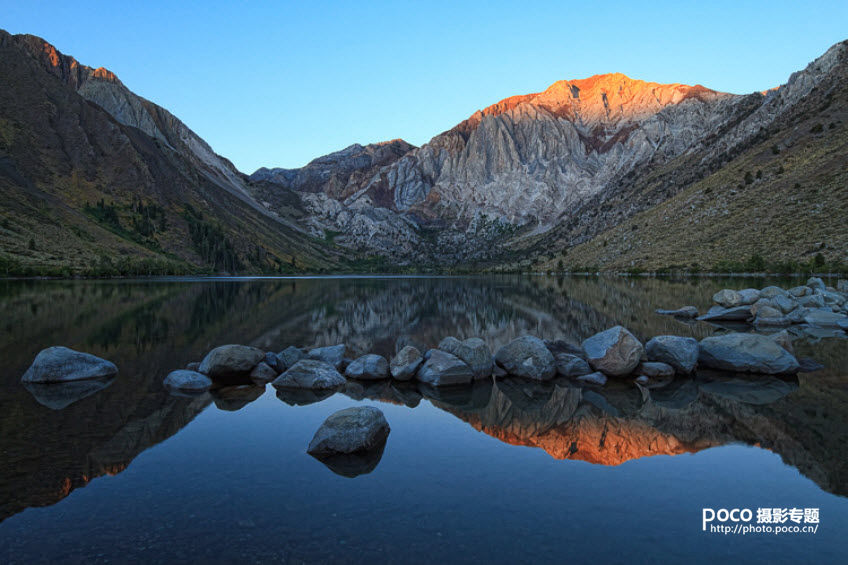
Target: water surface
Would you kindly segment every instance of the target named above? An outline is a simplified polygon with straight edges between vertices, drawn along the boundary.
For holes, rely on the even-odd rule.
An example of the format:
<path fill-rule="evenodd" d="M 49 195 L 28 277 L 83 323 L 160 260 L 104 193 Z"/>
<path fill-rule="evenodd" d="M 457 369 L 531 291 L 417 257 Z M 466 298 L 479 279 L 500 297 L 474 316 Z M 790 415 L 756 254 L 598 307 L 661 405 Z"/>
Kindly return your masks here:
<path fill-rule="evenodd" d="M 791 379 L 745 378 L 705 373 L 645 392 L 626 381 L 598 389 L 560 380 L 543 385 L 508 379 L 445 391 L 396 383 L 355 383 L 326 399 L 276 394 L 272 387 L 223 390 L 193 398 L 171 396 L 160 385 L 165 375 L 224 343 L 242 343 L 277 352 L 288 346 L 347 344 L 351 355 L 374 352 L 389 356 L 404 343 L 433 348 L 444 336 L 483 337 L 493 350 L 525 333 L 573 344 L 615 324 L 627 325 L 642 341 L 663 333 L 701 338 L 723 329 L 659 316 L 652 310 L 692 304 L 704 310 L 717 289 L 791 282 L 754 280 L 510 277 L 370 278 L 0 282 L 0 454 L 0 561 L 5 563 L 92 562 L 450 563 L 573 562 L 627 563 L 686 562 L 842 563 L 848 560 L 843 534 L 848 518 L 848 340 L 826 334 L 799 336 L 794 343 L 798 356 L 817 359 L 826 368 Z M 392 430 L 382 456 L 330 468 L 304 453 L 315 430 L 333 411 L 353 405 L 374 405 L 384 411 Z M 24 387 L 18 380 L 40 349 L 59 344 L 108 358 L 121 368 L 116 380 L 63 395 Z M 726 535 L 701 531 L 703 508 L 820 508 L 821 524 L 816 534 Z"/>

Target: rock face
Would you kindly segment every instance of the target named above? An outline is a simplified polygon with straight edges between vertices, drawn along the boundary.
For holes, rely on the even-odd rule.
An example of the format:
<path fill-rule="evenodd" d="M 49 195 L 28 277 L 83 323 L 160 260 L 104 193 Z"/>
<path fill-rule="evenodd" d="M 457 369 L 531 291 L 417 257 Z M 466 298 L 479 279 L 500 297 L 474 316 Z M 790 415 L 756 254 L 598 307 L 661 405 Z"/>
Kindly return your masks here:
<path fill-rule="evenodd" d="M 213 384 L 210 378 L 200 373 L 187 370 L 178 370 L 170 373 L 164 380 L 164 385 L 168 388 L 184 391 L 197 392 L 202 392 L 208 390 Z"/>
<path fill-rule="evenodd" d="M 411 380 L 424 360 L 422 355 L 418 349 L 413 346 L 407 345 L 402 348 L 392 360 L 390 364 L 390 371 L 393 378 L 402 381 Z"/>
<path fill-rule="evenodd" d="M 358 358 L 349 364 L 345 371 L 345 376 L 355 379 L 364 380 L 375 380 L 384 379 L 389 376 L 389 365 L 387 360 L 382 356 L 374 354 L 369 354 Z"/>
<path fill-rule="evenodd" d="M 348 381 L 331 365 L 322 361 L 305 359 L 299 361 L 272 382 L 273 387 L 279 388 L 333 389 L 342 386 Z"/>
<path fill-rule="evenodd" d="M 539 338 L 529 336 L 524 336 L 516 339 L 500 349 L 495 356 L 496 363 L 506 370 L 509 375 L 536 380 L 548 380 L 554 377 L 556 373 L 556 363 L 553 355 Z"/>
<path fill-rule="evenodd" d="M 492 354 L 487 344 L 481 338 L 471 338 L 461 341 L 453 337 L 447 337 L 439 343 L 438 349 L 445 351 L 454 355 L 470 366 L 474 374 L 475 378 L 485 378 L 491 376 L 492 372 Z"/>
<path fill-rule="evenodd" d="M 21 380 L 26 383 L 58 383 L 81 380 L 112 377 L 116 375 L 118 370 L 114 364 L 90 354 L 79 352 L 60 346 L 55 346 L 43 350 L 38 354 L 30 367 L 23 376 Z"/>
<path fill-rule="evenodd" d="M 474 377 L 471 367 L 454 355 L 440 350 L 429 350 L 429 356 L 417 372 L 416 377 L 421 382 L 434 386 L 444 386 L 466 384 L 470 383 Z"/>
<path fill-rule="evenodd" d="M 694 371 L 698 361 L 699 347 L 697 339 L 675 336 L 656 336 L 647 342 L 645 349 L 648 360 L 667 364 L 675 369 L 678 373 L 686 375 L 690 374 Z"/>
<path fill-rule="evenodd" d="M 800 366 L 797 360 L 774 340 L 765 335 L 753 334 L 732 333 L 723 335 L 709 337 L 702 340 L 699 345 L 699 363 L 705 367 L 728 371 L 769 374 L 793 374 L 798 372 Z"/>
<path fill-rule="evenodd" d="M 383 414 L 379 409 L 368 406 L 343 409 L 329 416 L 315 434 L 307 449 L 308 454 L 317 455 L 348 454 L 373 450 L 384 444 L 390 432 L 390 428 Z"/>
<path fill-rule="evenodd" d="M 593 368 L 610 376 L 623 376 L 632 373 L 639 364 L 644 351 L 642 344 L 626 329 L 621 326 L 616 326 L 597 334 L 585 340 L 582 345 L 589 363 Z"/>
<path fill-rule="evenodd" d="M 225 345 L 217 347 L 208 353 L 201 363 L 199 371 L 213 379 L 228 379 L 248 376 L 255 366 L 264 360 L 265 354 L 261 349 L 240 345 Z"/>

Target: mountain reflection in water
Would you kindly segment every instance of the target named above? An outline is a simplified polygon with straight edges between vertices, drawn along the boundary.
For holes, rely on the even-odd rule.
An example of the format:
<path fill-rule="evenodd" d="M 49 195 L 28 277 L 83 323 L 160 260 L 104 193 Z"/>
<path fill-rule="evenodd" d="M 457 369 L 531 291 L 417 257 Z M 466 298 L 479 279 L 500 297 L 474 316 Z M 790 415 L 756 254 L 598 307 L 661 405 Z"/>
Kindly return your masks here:
<path fill-rule="evenodd" d="M 483 338 L 493 350 L 520 335 L 531 334 L 576 345 L 591 334 L 621 323 L 642 340 L 665 333 L 703 338 L 718 328 L 656 315 L 653 309 L 693 304 L 703 310 L 716 290 L 723 287 L 764 286 L 764 281 L 719 280 L 595 279 L 513 276 L 468 278 L 287 279 L 199 281 L 21 281 L 0 283 L 0 300 L 4 314 L 0 332 L 0 354 L 5 361 L 0 386 L 0 521 L 31 506 L 52 505 L 96 477 L 123 471 L 140 453 L 174 435 L 211 404 L 220 410 L 238 412 L 270 390 L 255 386 L 227 387 L 194 397 L 171 396 L 161 386 L 165 375 L 224 343 L 241 343 L 279 352 L 287 346 L 347 344 L 349 355 L 370 352 L 391 356 L 402 343 L 433 347 L 446 336 Z M 614 381 L 605 388 L 581 387 L 563 380 L 542 384 L 511 379 L 478 382 L 468 387 L 437 389 L 408 382 L 349 383 L 341 392 L 355 400 L 368 399 L 415 407 L 424 400 L 480 431 L 509 444 L 538 447 L 557 459 L 575 459 L 603 465 L 617 465 L 636 458 L 693 452 L 730 443 L 756 445 L 775 452 L 826 491 L 848 496 L 848 454 L 844 440 L 848 428 L 847 341 L 809 336 L 794 342 L 799 355 L 816 358 L 826 369 L 787 380 L 768 377 L 742 378 L 705 372 L 652 389 Z M 113 381 L 68 391 L 26 389 L 18 380 L 40 349 L 60 344 L 113 360 L 121 371 Z M 381 454 L 359 460 L 325 461 L 332 471 L 348 478 L 372 472 L 380 462 Z M 280 410 L 323 402 L 332 394 L 309 391 L 279 391 Z"/>

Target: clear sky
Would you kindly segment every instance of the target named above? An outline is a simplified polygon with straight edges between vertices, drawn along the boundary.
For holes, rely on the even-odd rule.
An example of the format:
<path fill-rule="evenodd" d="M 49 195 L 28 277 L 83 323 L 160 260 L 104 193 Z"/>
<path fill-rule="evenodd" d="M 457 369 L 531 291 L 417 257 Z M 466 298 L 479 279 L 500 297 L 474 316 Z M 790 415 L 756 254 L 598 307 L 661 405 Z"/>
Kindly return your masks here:
<path fill-rule="evenodd" d="M 779 85 L 838 41 L 848 39 L 848 1 L 778 1 L 572 2 L 352 1 L 348 2 L 188 1 L 147 2 L 0 0 L 0 26 L 10 32 L 37 34 L 86 65 L 111 69 L 131 90 L 169 109 L 241 170 L 250 173 L 260 166 L 300 167 L 313 158 L 357 142 L 366 143 L 401 137 L 418 146 L 478 110 L 507 96 L 543 90 L 554 81 L 617 71 L 642 80 L 699 84 L 719 90 L 745 94 Z"/>

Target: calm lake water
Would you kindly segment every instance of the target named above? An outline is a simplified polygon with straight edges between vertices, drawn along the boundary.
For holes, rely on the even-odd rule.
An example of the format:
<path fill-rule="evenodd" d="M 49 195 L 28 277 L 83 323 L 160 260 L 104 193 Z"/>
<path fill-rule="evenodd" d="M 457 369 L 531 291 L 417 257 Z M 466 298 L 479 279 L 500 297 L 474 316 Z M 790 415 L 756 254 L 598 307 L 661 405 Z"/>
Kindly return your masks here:
<path fill-rule="evenodd" d="M 356 384 L 326 399 L 278 396 L 272 387 L 230 388 L 192 398 L 168 395 L 160 383 L 169 372 L 201 358 L 215 346 L 236 342 L 278 352 L 286 347 L 347 343 L 351 356 L 373 351 L 390 357 L 399 343 L 433 348 L 445 336 L 484 338 L 493 350 L 522 334 L 574 343 L 618 323 L 627 326 L 643 341 L 664 333 L 702 338 L 722 329 L 703 323 L 686 323 L 654 314 L 652 310 L 692 304 L 704 310 L 716 290 L 790 281 L 509 276 L 457 278 L 355 278 L 100 281 L 0 281 L 0 562 L 5 563 L 556 563 L 848 563 L 848 339 L 826 335 L 801 335 L 794 343 L 798 356 L 813 358 L 826 368 L 791 379 L 739 379 L 707 373 L 644 393 L 629 382 L 582 388 L 566 380 L 543 385 L 508 379 L 441 391 L 396 383 Z M 304 452 L 322 421 L 338 409 L 359 405 L 378 406 L 392 427 L 383 455 L 330 468 Z M 112 360 L 121 370 L 113 382 L 64 394 L 23 387 L 19 379 L 39 350 L 60 344 Z M 702 508 L 818 508 L 821 522 L 816 533 L 725 535 L 702 530 Z"/>

